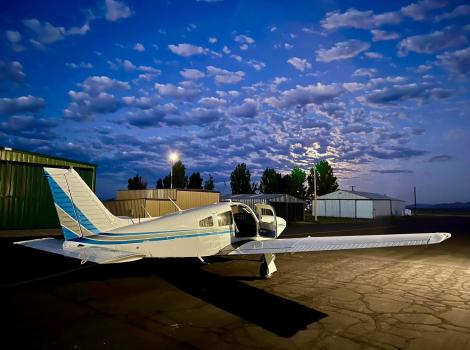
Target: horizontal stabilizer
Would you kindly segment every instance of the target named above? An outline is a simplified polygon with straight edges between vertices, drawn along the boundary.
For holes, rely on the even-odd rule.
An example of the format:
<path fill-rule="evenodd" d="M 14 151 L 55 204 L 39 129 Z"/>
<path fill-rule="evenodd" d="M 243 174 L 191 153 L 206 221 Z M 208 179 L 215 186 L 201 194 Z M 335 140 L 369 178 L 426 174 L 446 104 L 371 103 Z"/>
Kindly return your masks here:
<path fill-rule="evenodd" d="M 63 240 L 52 238 L 41 238 L 43 239 L 27 240 L 29 241 L 14 242 L 16 244 L 44 251 L 82 260 L 84 262 L 88 261 L 100 264 L 105 264 L 127 262 L 141 259 L 145 257 L 144 255 L 120 251 L 104 248 L 93 246 L 82 246 L 66 248 L 63 247 Z"/>
<path fill-rule="evenodd" d="M 236 247 L 230 246 L 222 250 L 218 255 L 238 255 L 257 254 L 280 253 L 288 253 L 318 251 L 324 251 L 354 249 L 386 247 L 407 246 L 424 245 L 440 243 L 445 240 L 451 237 L 451 233 L 445 233 L 437 232 L 435 233 L 397 234 L 383 235 L 340 236 L 328 237 L 313 237 L 299 238 L 275 239 L 256 241 L 250 241 Z"/>

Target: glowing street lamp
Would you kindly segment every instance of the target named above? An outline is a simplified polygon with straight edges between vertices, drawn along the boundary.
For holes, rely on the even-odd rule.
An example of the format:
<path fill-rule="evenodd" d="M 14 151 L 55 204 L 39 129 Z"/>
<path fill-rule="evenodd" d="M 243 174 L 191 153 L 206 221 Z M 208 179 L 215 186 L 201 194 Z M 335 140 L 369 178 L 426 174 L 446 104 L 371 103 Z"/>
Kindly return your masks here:
<path fill-rule="evenodd" d="M 170 153 L 168 157 L 171 165 L 171 189 L 173 189 L 173 179 L 172 181 L 173 175 L 173 168 L 174 164 L 178 161 L 179 157 L 178 153 L 174 151 Z"/>

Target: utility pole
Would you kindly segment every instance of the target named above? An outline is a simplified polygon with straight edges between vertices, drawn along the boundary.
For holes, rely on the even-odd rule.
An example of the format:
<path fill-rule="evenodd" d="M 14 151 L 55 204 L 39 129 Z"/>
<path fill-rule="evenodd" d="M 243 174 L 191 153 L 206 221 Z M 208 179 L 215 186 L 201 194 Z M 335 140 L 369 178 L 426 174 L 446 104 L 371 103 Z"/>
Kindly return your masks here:
<path fill-rule="evenodd" d="M 416 192 L 416 187 L 414 187 L 414 216 L 418 215 L 417 214 L 417 207 Z"/>
<path fill-rule="evenodd" d="M 314 208 L 314 219 L 316 223 L 317 221 L 317 193 L 316 176 L 316 169 L 314 166 L 314 204 L 313 202 Z"/>

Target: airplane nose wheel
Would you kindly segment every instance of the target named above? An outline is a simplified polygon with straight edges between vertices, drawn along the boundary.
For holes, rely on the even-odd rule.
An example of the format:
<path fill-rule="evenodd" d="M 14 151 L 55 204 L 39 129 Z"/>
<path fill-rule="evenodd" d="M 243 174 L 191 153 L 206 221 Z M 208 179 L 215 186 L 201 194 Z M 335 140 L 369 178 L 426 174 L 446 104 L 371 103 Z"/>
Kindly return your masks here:
<path fill-rule="evenodd" d="M 275 258 L 275 254 L 264 254 L 263 261 L 260 266 L 260 271 L 259 269 L 260 276 L 261 278 L 266 279 L 270 279 L 274 273 L 275 271 L 276 273 L 277 269 L 274 262 Z"/>

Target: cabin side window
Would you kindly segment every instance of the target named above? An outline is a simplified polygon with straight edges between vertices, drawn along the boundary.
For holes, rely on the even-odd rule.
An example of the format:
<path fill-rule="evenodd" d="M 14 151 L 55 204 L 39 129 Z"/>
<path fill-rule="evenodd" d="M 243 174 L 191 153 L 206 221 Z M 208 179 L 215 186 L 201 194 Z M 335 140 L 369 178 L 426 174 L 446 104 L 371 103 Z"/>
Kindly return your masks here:
<path fill-rule="evenodd" d="M 232 225 L 233 221 L 232 217 L 232 213 L 231 211 L 227 211 L 227 212 L 222 213 L 217 216 L 218 222 L 218 226 L 223 226 Z"/>
<path fill-rule="evenodd" d="M 261 214 L 263 215 L 270 216 L 274 216 L 273 212 L 272 211 L 272 210 L 265 208 L 261 208 Z"/>
<path fill-rule="evenodd" d="M 213 221 L 213 220 L 212 216 L 205 218 L 199 221 L 199 226 L 202 227 L 210 227 L 214 226 Z"/>

